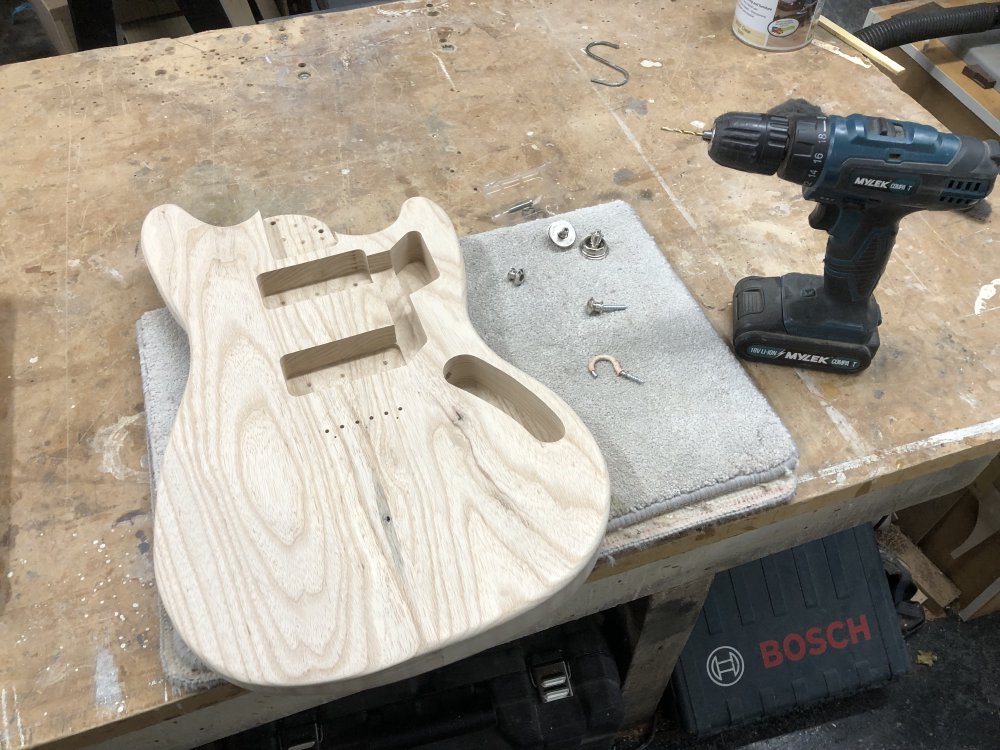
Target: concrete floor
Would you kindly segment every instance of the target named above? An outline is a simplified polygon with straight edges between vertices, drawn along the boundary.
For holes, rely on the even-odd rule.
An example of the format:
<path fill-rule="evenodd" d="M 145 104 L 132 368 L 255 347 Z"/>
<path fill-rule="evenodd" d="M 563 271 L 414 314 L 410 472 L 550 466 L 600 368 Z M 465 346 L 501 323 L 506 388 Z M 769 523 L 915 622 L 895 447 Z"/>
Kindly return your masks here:
<path fill-rule="evenodd" d="M 29 9 L 12 16 L 13 10 L 21 4 L 21 0 L 0 0 L 0 65 L 40 58 L 55 55 L 55 50 L 49 42 L 33 10 Z"/>

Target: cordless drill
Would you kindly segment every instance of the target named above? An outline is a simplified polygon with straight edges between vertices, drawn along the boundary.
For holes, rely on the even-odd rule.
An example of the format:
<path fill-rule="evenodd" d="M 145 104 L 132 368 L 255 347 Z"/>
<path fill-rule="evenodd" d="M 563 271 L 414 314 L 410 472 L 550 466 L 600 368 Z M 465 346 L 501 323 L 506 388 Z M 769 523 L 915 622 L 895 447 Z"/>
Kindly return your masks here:
<path fill-rule="evenodd" d="M 736 285 L 733 297 L 733 344 L 738 355 L 749 360 L 847 373 L 864 370 L 878 350 L 881 313 L 873 292 L 885 269 L 903 216 L 921 210 L 967 210 L 991 193 L 1000 163 L 1000 142 L 944 133 L 925 125 L 879 117 L 853 116 L 783 116 L 748 113 L 726 113 L 715 120 L 713 129 L 700 134 L 710 143 L 709 154 L 716 163 L 747 172 L 777 176 L 803 186 L 803 197 L 818 203 L 809 217 L 810 226 L 828 233 L 823 275 L 792 273 L 779 277 L 747 277 Z"/>

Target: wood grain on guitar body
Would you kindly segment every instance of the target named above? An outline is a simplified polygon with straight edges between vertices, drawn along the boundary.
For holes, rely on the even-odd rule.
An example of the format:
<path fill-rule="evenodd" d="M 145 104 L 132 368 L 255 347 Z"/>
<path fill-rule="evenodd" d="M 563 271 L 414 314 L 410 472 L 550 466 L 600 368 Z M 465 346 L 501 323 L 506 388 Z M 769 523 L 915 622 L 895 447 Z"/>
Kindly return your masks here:
<path fill-rule="evenodd" d="M 518 635 L 560 602 L 589 574 L 607 522 L 610 489 L 604 460 L 584 424 L 558 397 L 495 355 L 476 334 L 467 316 L 463 265 L 454 229 L 442 210 L 427 199 L 413 198 L 387 230 L 364 236 L 340 235 L 308 216 L 254 217 L 237 226 L 220 228 L 202 223 L 174 205 L 160 206 L 147 215 L 140 244 L 157 287 L 190 339 L 190 375 L 165 456 L 156 495 L 155 568 L 158 591 L 181 637 L 207 664 L 234 683 L 257 689 L 312 691 L 361 689 L 452 661 Z"/>

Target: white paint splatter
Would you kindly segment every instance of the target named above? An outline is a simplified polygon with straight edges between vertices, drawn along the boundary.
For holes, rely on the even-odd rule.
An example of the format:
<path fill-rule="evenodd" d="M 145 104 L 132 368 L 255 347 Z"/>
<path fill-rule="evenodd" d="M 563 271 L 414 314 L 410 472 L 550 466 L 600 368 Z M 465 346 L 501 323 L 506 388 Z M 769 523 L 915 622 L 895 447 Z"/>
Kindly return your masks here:
<path fill-rule="evenodd" d="M 994 297 L 997 292 L 997 286 L 1000 285 L 1000 278 L 993 280 L 989 283 L 981 287 L 974 304 L 974 314 L 979 315 L 986 310 L 986 302 Z"/>
<path fill-rule="evenodd" d="M 423 0 L 403 0 L 403 4 L 420 4 L 420 7 L 398 10 L 389 9 L 378 7 L 375 8 L 376 14 L 391 17 L 404 17 L 424 12 Z M 449 4 L 446 2 L 440 3 L 435 7 L 439 10 L 447 8 Z M 500 13 L 502 16 L 507 14 Z"/>
<path fill-rule="evenodd" d="M 700 130 L 704 130 L 706 126 L 704 122 L 699 120 L 693 120 L 689 122 L 693 129 Z"/>
<path fill-rule="evenodd" d="M 978 409 L 980 405 L 977 399 L 968 393 L 962 393 L 958 395 L 960 399 L 971 407 Z"/>
<path fill-rule="evenodd" d="M 10 732 L 11 724 L 8 715 L 6 692 L 6 687 L 0 690 L 0 714 L 3 720 L 3 746 L 4 750 L 11 747 L 11 737 Z"/>
<path fill-rule="evenodd" d="M 347 168 L 344 168 L 340 170 L 340 174 L 345 176 L 350 174 L 351 169 Z"/>
<path fill-rule="evenodd" d="M 821 40 L 814 39 L 810 42 L 816 46 L 861 67 L 868 69 L 872 67 L 871 63 L 860 57 L 846 54 L 837 46 Z"/>
<path fill-rule="evenodd" d="M 657 61 L 647 60 L 642 60 L 640 63 L 641 66 L 645 68 L 658 68 L 662 67 L 662 63 Z"/>
<path fill-rule="evenodd" d="M 3 733 L 0 737 L 4 750 L 16 747 L 12 744 L 11 723 L 7 701 L 7 689 L 3 687 L 0 691 L 0 717 L 3 721 Z M 26 742 L 24 728 L 19 708 L 16 688 L 11 686 L 11 700 L 14 717 L 13 724 L 17 732 L 18 743 L 17 748 L 25 748 Z"/>
<path fill-rule="evenodd" d="M 100 471 L 113 475 L 116 479 L 123 480 L 129 479 L 146 480 L 148 477 L 147 473 L 138 471 L 125 465 L 121 456 L 121 450 L 128 435 L 128 431 L 130 427 L 145 417 L 144 411 L 137 414 L 119 418 L 117 422 L 96 431 L 91 443 L 92 450 L 101 455 Z"/>
<path fill-rule="evenodd" d="M 12 687 L 12 692 L 15 722 L 18 734 L 19 742 L 21 748 L 25 747 L 26 742 L 23 725 L 20 713 L 16 688 Z"/>
<path fill-rule="evenodd" d="M 788 216 L 791 212 L 791 206 L 787 203 L 779 203 L 774 205 L 770 210 L 769 208 L 769 213 L 774 216 Z"/>
<path fill-rule="evenodd" d="M 441 59 L 437 54 L 431 53 L 437 61 L 442 72 L 446 78 L 453 89 L 457 88 L 445 65 Z"/>
<path fill-rule="evenodd" d="M 105 260 L 101 257 L 96 255 L 88 258 L 88 265 L 93 269 L 107 274 L 121 286 L 128 286 L 125 278 L 118 269 L 108 266 Z"/>
<path fill-rule="evenodd" d="M 971 438 L 975 438 L 992 433 L 1000 432 L 1000 418 L 945 432 L 906 444 L 863 456 L 821 469 L 815 473 L 805 473 L 799 477 L 800 484 L 820 478 L 824 478 L 870 465 L 884 462 L 887 457 L 905 455 L 922 450 L 950 445 Z"/>
<path fill-rule="evenodd" d="M 71 268 L 78 268 L 82 265 L 80 259 L 70 259 L 68 262 L 68 266 Z"/>
<path fill-rule="evenodd" d="M 40 361 L 38 356 L 34 356 L 29 359 L 29 363 L 33 365 L 38 363 L 36 362 Z"/>
<path fill-rule="evenodd" d="M 107 648 L 101 648 L 97 654 L 95 662 L 95 703 L 97 707 L 105 712 L 120 713 L 124 708 L 124 704 L 117 666 L 113 656 Z"/>
<path fill-rule="evenodd" d="M 857 452 L 862 453 L 868 450 L 866 443 L 851 425 L 845 416 L 824 398 L 812 375 L 801 371 L 796 371 L 797 375 L 809 392 L 816 396 L 830 420 L 851 448 Z"/>

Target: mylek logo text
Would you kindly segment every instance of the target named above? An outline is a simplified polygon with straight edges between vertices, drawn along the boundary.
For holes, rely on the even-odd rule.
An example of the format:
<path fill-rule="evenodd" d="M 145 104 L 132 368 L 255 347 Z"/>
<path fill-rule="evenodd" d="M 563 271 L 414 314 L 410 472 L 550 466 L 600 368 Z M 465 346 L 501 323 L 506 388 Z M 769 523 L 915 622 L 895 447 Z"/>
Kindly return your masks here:
<path fill-rule="evenodd" d="M 870 641 L 872 637 L 866 614 L 861 614 L 855 618 L 850 617 L 843 620 L 835 620 L 824 626 L 811 627 L 802 634 L 794 632 L 788 634 L 781 640 L 768 640 L 760 642 L 759 647 L 763 665 L 767 669 L 778 667 L 786 661 L 797 662 L 809 656 L 818 656 L 826 652 L 827 648 L 844 649 L 863 641 Z"/>
<path fill-rule="evenodd" d="M 887 177 L 875 174 L 869 175 L 862 174 L 855 175 L 852 183 L 854 187 L 858 187 L 882 191 L 897 194 L 909 194 L 915 191 L 919 184 L 919 180 L 914 177 Z"/>
<path fill-rule="evenodd" d="M 783 355 L 786 359 L 817 364 L 829 364 L 829 357 L 825 356 L 815 355 L 789 351 Z"/>
<path fill-rule="evenodd" d="M 856 177 L 854 184 L 865 187 L 880 189 L 888 189 L 891 182 L 891 180 L 881 180 L 864 177 Z"/>

